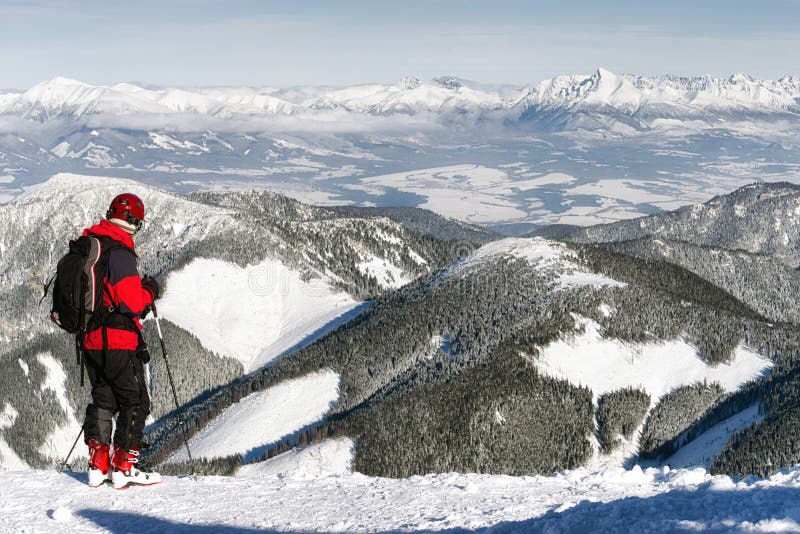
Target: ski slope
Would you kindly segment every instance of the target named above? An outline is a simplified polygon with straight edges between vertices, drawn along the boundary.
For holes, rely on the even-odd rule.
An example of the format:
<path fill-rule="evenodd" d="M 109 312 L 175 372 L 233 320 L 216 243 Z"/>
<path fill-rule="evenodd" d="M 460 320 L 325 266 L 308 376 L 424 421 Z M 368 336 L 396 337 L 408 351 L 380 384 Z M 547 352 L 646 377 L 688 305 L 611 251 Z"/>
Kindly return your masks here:
<path fill-rule="evenodd" d="M 755 404 L 713 426 L 699 436 L 682 447 L 663 463 L 675 468 L 695 466 L 708 467 L 712 459 L 721 453 L 729 439 L 736 433 L 763 420 L 764 416 L 759 414 L 758 405 Z"/>
<path fill-rule="evenodd" d="M 203 476 L 197 479 L 166 477 L 160 485 L 117 492 L 108 486 L 92 489 L 86 486 L 84 473 L 62 474 L 55 471 L 0 472 L 0 523 L 7 532 L 259 532 L 487 532 L 666 532 L 710 530 L 716 532 L 800 532 L 800 508 L 796 503 L 800 485 L 800 468 L 790 469 L 763 480 L 734 480 L 726 476 L 709 476 L 704 469 L 637 468 L 600 471 L 581 469 L 549 476 L 519 477 L 455 473 L 398 479 L 375 478 L 340 471 L 335 456 L 348 453 L 346 441 L 322 443 L 303 458 L 293 451 L 256 467 L 245 469 L 236 477 Z M 333 461 L 331 470 L 320 469 L 320 459 Z"/>
<path fill-rule="evenodd" d="M 280 260 L 266 259 L 257 265 L 243 267 L 218 259 L 198 258 L 168 277 L 166 291 L 159 303 L 159 314 L 196 335 L 203 345 L 214 352 L 235 358 L 242 362 L 245 373 L 255 370 L 296 345 L 309 335 L 356 308 L 359 303 L 343 291 L 335 289 L 326 279 L 303 280 L 301 273 L 288 267 Z"/>
<path fill-rule="evenodd" d="M 339 375 L 327 369 L 296 379 L 285 381 L 263 391 L 253 393 L 227 408 L 190 439 L 189 444 L 195 458 L 212 458 L 240 454 L 247 460 L 256 459 L 265 452 L 263 447 L 322 419 L 339 397 Z M 171 461 L 188 461 L 185 448 L 181 448 L 172 455 Z"/>

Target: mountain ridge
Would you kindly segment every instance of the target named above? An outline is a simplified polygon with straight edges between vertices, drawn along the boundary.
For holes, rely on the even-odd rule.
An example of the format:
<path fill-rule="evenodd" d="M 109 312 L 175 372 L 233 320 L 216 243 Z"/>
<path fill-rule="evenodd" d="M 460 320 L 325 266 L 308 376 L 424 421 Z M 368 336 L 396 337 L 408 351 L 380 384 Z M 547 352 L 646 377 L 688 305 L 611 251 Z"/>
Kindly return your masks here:
<path fill-rule="evenodd" d="M 368 115 L 465 114 L 475 117 L 528 120 L 535 116 L 560 111 L 601 111 L 653 118 L 681 116 L 698 117 L 705 111 L 800 114 L 800 76 L 785 76 L 776 80 L 764 80 L 743 74 L 721 77 L 701 76 L 687 77 L 670 75 L 646 76 L 613 73 L 601 67 L 589 75 L 565 75 L 514 88 L 507 85 L 478 83 L 451 76 L 442 76 L 429 81 L 407 77 L 394 84 L 360 84 L 342 87 L 297 87 L 284 89 L 271 87 L 208 87 L 186 88 L 144 86 L 126 82 L 107 85 L 94 85 L 62 77 L 54 77 L 21 92 L 11 91 L 0 93 L 0 114 L 16 115 L 44 122 L 59 117 L 77 118 L 90 115 L 143 113 L 148 114 L 188 113 L 223 118 L 239 115 L 299 115 L 336 111 Z"/>

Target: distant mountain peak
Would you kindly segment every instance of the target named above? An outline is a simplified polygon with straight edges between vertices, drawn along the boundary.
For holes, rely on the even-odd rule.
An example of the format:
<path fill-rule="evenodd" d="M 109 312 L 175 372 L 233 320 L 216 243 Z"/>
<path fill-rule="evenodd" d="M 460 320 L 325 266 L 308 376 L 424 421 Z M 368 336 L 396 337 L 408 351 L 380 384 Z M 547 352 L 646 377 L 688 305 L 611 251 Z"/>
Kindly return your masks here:
<path fill-rule="evenodd" d="M 752 83 L 756 79 L 745 73 L 739 72 L 730 76 L 729 81 L 732 83 Z"/>
<path fill-rule="evenodd" d="M 433 82 L 437 85 L 444 88 L 454 90 L 456 91 L 460 89 L 464 86 L 463 80 L 457 77 L 453 76 L 442 76 L 434 79 Z"/>
<path fill-rule="evenodd" d="M 602 67 L 598 67 L 593 76 L 598 79 L 603 78 L 607 78 L 616 79 L 617 75 L 611 71 Z"/>
<path fill-rule="evenodd" d="M 39 83 L 33 86 L 33 88 L 38 87 L 47 87 L 66 86 L 73 87 L 71 86 L 86 87 L 92 87 L 91 85 L 85 82 L 71 78 L 62 76 L 54 76 L 54 77 Z"/>
<path fill-rule="evenodd" d="M 409 90 L 418 88 L 422 84 L 419 78 L 412 76 L 408 76 L 401 79 L 398 85 L 401 89 L 405 90 Z"/>

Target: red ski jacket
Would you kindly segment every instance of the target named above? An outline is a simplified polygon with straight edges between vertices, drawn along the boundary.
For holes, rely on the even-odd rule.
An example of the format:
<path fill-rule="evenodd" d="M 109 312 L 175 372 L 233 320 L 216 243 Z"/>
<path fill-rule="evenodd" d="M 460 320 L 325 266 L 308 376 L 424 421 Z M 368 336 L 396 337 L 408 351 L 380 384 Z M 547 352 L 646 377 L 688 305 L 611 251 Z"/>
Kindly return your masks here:
<path fill-rule="evenodd" d="M 136 257 L 134 253 L 134 244 L 131 236 L 123 229 L 103 219 L 100 223 L 84 230 L 83 235 L 88 235 L 108 237 L 123 244 L 127 248 L 114 248 L 108 255 L 107 275 L 103 282 L 104 286 L 103 303 L 107 308 L 112 306 L 121 314 L 131 318 L 136 329 L 141 330 L 141 324 L 139 319 L 145 308 L 153 302 L 153 296 L 150 291 L 142 287 L 141 278 L 138 272 Z M 106 330 L 108 349 L 115 350 L 136 350 L 139 343 L 139 333 L 130 329 L 125 329 L 108 327 Z M 103 350 L 103 327 L 85 333 L 83 340 L 84 348 L 90 350 Z"/>

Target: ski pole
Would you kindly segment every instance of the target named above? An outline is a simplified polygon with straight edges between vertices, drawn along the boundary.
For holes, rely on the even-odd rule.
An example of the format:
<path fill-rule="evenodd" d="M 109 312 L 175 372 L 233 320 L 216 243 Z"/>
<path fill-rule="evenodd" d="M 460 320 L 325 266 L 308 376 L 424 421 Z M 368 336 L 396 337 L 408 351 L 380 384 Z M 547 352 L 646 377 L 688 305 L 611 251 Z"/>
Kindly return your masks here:
<path fill-rule="evenodd" d="M 176 389 L 169 364 L 168 357 L 156 307 L 153 302 L 152 310 L 156 325 L 159 339 L 171 388 L 176 408 L 176 414 L 189 460 L 191 472 L 194 476 L 194 465 L 186 433 L 186 426 L 182 418 L 180 406 L 178 401 Z"/>
<path fill-rule="evenodd" d="M 71 456 L 78 442 L 84 431 L 83 425 L 79 433 L 76 438 L 66 457 L 61 465 L 61 471 L 67 468 L 68 463 Z"/>

